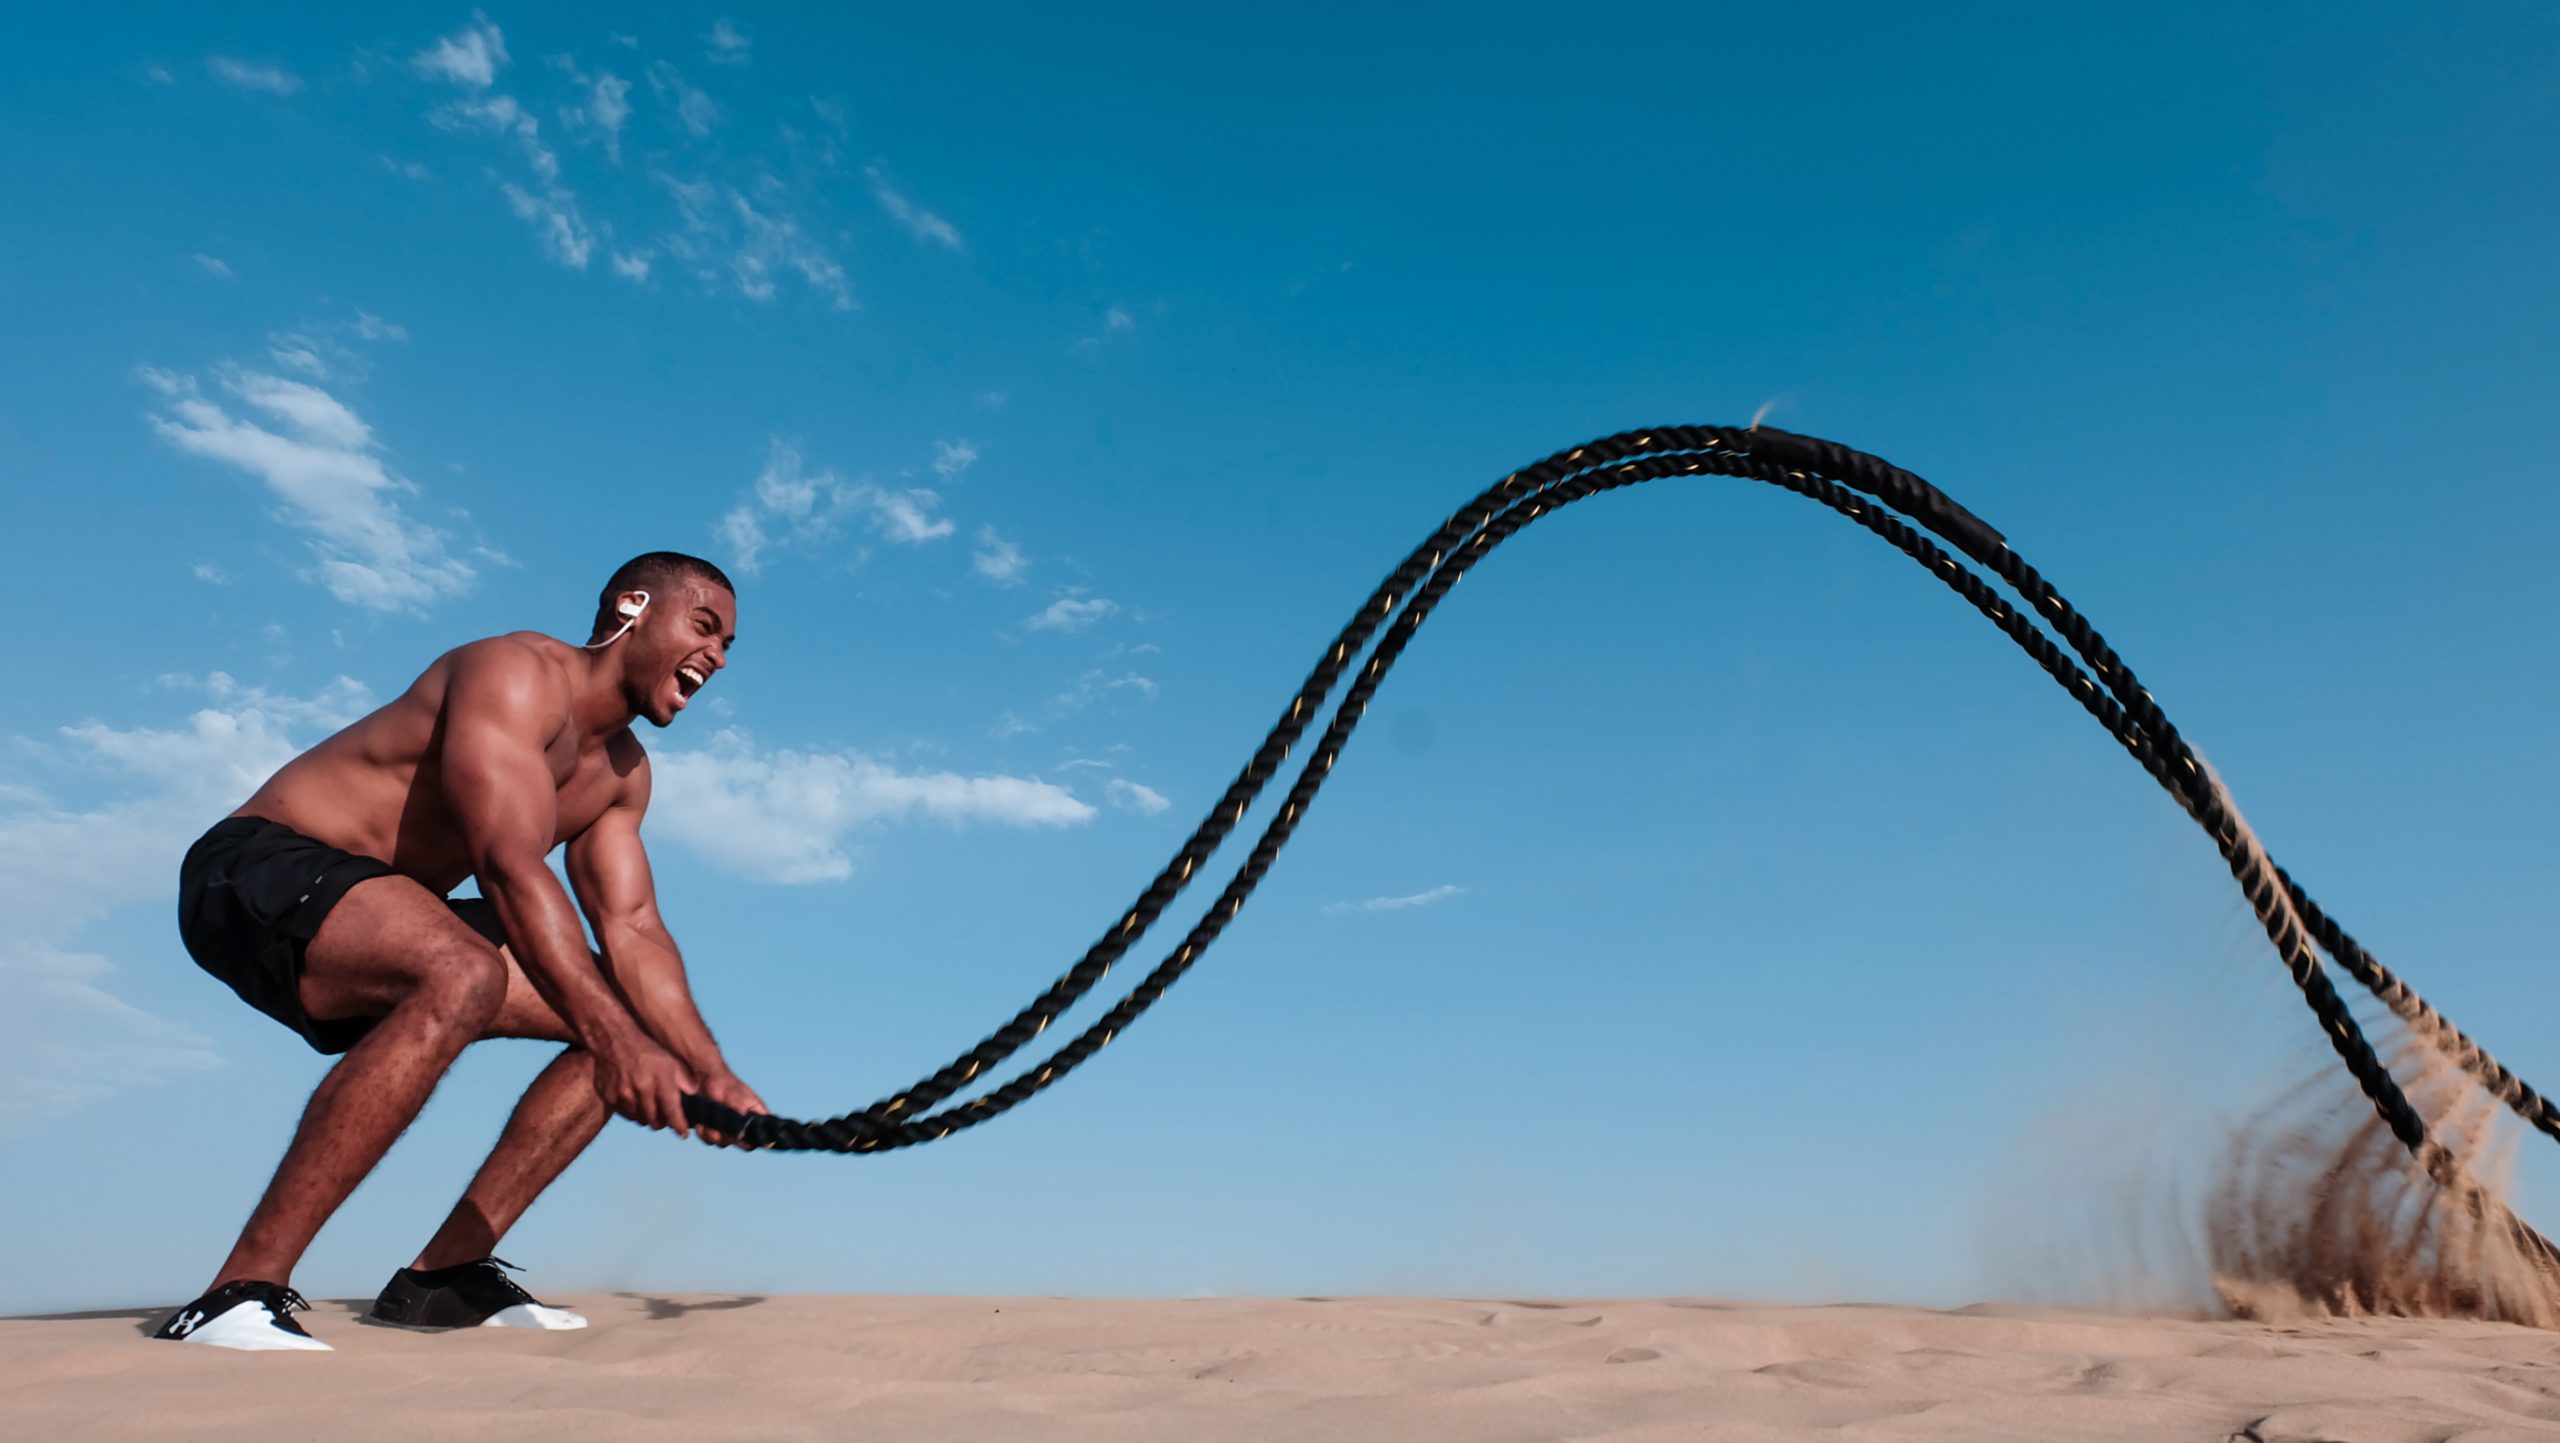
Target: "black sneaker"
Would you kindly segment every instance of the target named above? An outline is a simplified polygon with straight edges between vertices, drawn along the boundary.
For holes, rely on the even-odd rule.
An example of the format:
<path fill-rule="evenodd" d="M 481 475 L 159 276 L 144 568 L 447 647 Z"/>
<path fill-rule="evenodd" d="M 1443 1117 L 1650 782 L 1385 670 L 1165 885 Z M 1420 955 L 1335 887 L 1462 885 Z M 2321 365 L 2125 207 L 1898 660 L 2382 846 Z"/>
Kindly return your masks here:
<path fill-rule="evenodd" d="M 492 1257 L 440 1269 L 422 1271 L 404 1268 L 396 1272 L 379 1295 L 370 1315 L 374 1321 L 415 1329 L 444 1329 L 468 1327 L 509 1327 L 548 1330 L 585 1329 L 588 1321 L 578 1313 L 541 1304 L 505 1274 L 513 1265 Z"/>
<path fill-rule="evenodd" d="M 310 1308 L 306 1300 L 290 1287 L 264 1281 L 244 1280 L 224 1284 L 177 1311 L 153 1334 L 153 1338 L 251 1351 L 276 1350 L 332 1351 L 331 1346 L 310 1336 L 290 1315 Z"/>

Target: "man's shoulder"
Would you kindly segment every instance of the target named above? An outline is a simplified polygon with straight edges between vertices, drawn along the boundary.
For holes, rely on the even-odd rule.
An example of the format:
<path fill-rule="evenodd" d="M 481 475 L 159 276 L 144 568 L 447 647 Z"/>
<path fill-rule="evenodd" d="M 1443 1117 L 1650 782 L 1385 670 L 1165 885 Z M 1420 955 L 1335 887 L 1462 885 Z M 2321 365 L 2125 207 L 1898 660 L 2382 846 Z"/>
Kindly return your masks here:
<path fill-rule="evenodd" d="M 467 668 L 481 674 L 542 679 L 566 686 L 565 664 L 573 651 L 567 644 L 537 632 L 517 631 L 466 642 L 450 650 L 442 660 L 458 669 Z"/>
<path fill-rule="evenodd" d="M 566 645 L 538 632 L 513 632 L 466 643 L 445 654 L 436 665 L 447 672 L 447 701 L 455 699 L 457 683 L 463 695 L 505 709 L 557 714 L 565 721 L 569 708 L 570 681 L 566 669 Z"/>
<path fill-rule="evenodd" d="M 555 669 L 577 654 L 577 649 L 544 633 L 528 630 L 520 630 L 477 639 L 457 646 L 448 655 L 456 657 L 518 658 L 529 661 L 536 660 Z"/>

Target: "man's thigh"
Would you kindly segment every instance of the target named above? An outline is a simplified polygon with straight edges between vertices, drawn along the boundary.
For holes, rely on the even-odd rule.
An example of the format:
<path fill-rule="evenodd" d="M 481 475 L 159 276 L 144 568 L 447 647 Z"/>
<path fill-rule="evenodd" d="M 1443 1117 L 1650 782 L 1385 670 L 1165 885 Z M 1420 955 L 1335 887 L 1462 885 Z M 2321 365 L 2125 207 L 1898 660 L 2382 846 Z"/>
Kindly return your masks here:
<path fill-rule="evenodd" d="M 485 1036 L 491 1038 L 517 1038 L 574 1043 L 578 1040 L 532 982 L 507 943 L 494 905 L 483 898 L 464 898 L 447 903 L 451 913 L 497 949 L 507 972 L 505 1002 Z"/>
<path fill-rule="evenodd" d="M 503 945 L 493 906 L 478 898 L 452 904 L 409 878 L 391 874 L 359 883 L 343 896 L 305 947 L 299 994 L 306 1012 L 315 1019 L 334 1020 L 384 1016 L 443 969 L 486 967 L 493 959 L 506 970 L 505 999 L 497 1018 L 483 1036 L 575 1040 Z"/>

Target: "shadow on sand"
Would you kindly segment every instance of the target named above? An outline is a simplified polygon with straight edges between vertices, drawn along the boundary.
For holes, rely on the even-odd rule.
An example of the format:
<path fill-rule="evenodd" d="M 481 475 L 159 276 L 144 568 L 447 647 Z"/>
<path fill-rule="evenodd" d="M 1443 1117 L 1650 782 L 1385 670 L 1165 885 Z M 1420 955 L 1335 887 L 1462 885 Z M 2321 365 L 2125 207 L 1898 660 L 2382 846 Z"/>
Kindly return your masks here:
<path fill-rule="evenodd" d="M 75 1322 L 125 1320 L 132 1322 L 138 1335 L 149 1337 L 175 1310 L 171 1305 L 146 1308 L 127 1308 L 18 1315 L 0 1321 L 27 1322 Z"/>
<path fill-rule="evenodd" d="M 723 1299 L 689 1302 L 631 1292 L 623 1292 L 615 1295 L 643 1303 L 650 1321 L 669 1321 L 697 1312 L 734 1310 L 762 1304 L 768 1300 L 765 1295 L 734 1295 Z"/>

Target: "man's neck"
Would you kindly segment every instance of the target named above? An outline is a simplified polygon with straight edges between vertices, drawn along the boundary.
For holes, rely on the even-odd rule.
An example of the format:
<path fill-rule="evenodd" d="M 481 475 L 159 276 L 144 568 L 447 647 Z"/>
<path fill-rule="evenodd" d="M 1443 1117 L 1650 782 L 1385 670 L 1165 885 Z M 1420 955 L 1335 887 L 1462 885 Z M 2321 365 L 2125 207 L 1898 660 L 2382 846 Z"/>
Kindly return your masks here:
<path fill-rule="evenodd" d="M 572 695 L 570 705 L 570 719 L 583 741 L 595 741 L 627 728 L 640 714 L 629 706 L 624 696 L 621 660 L 610 647 L 601 653 L 576 649 L 570 664 Z"/>

